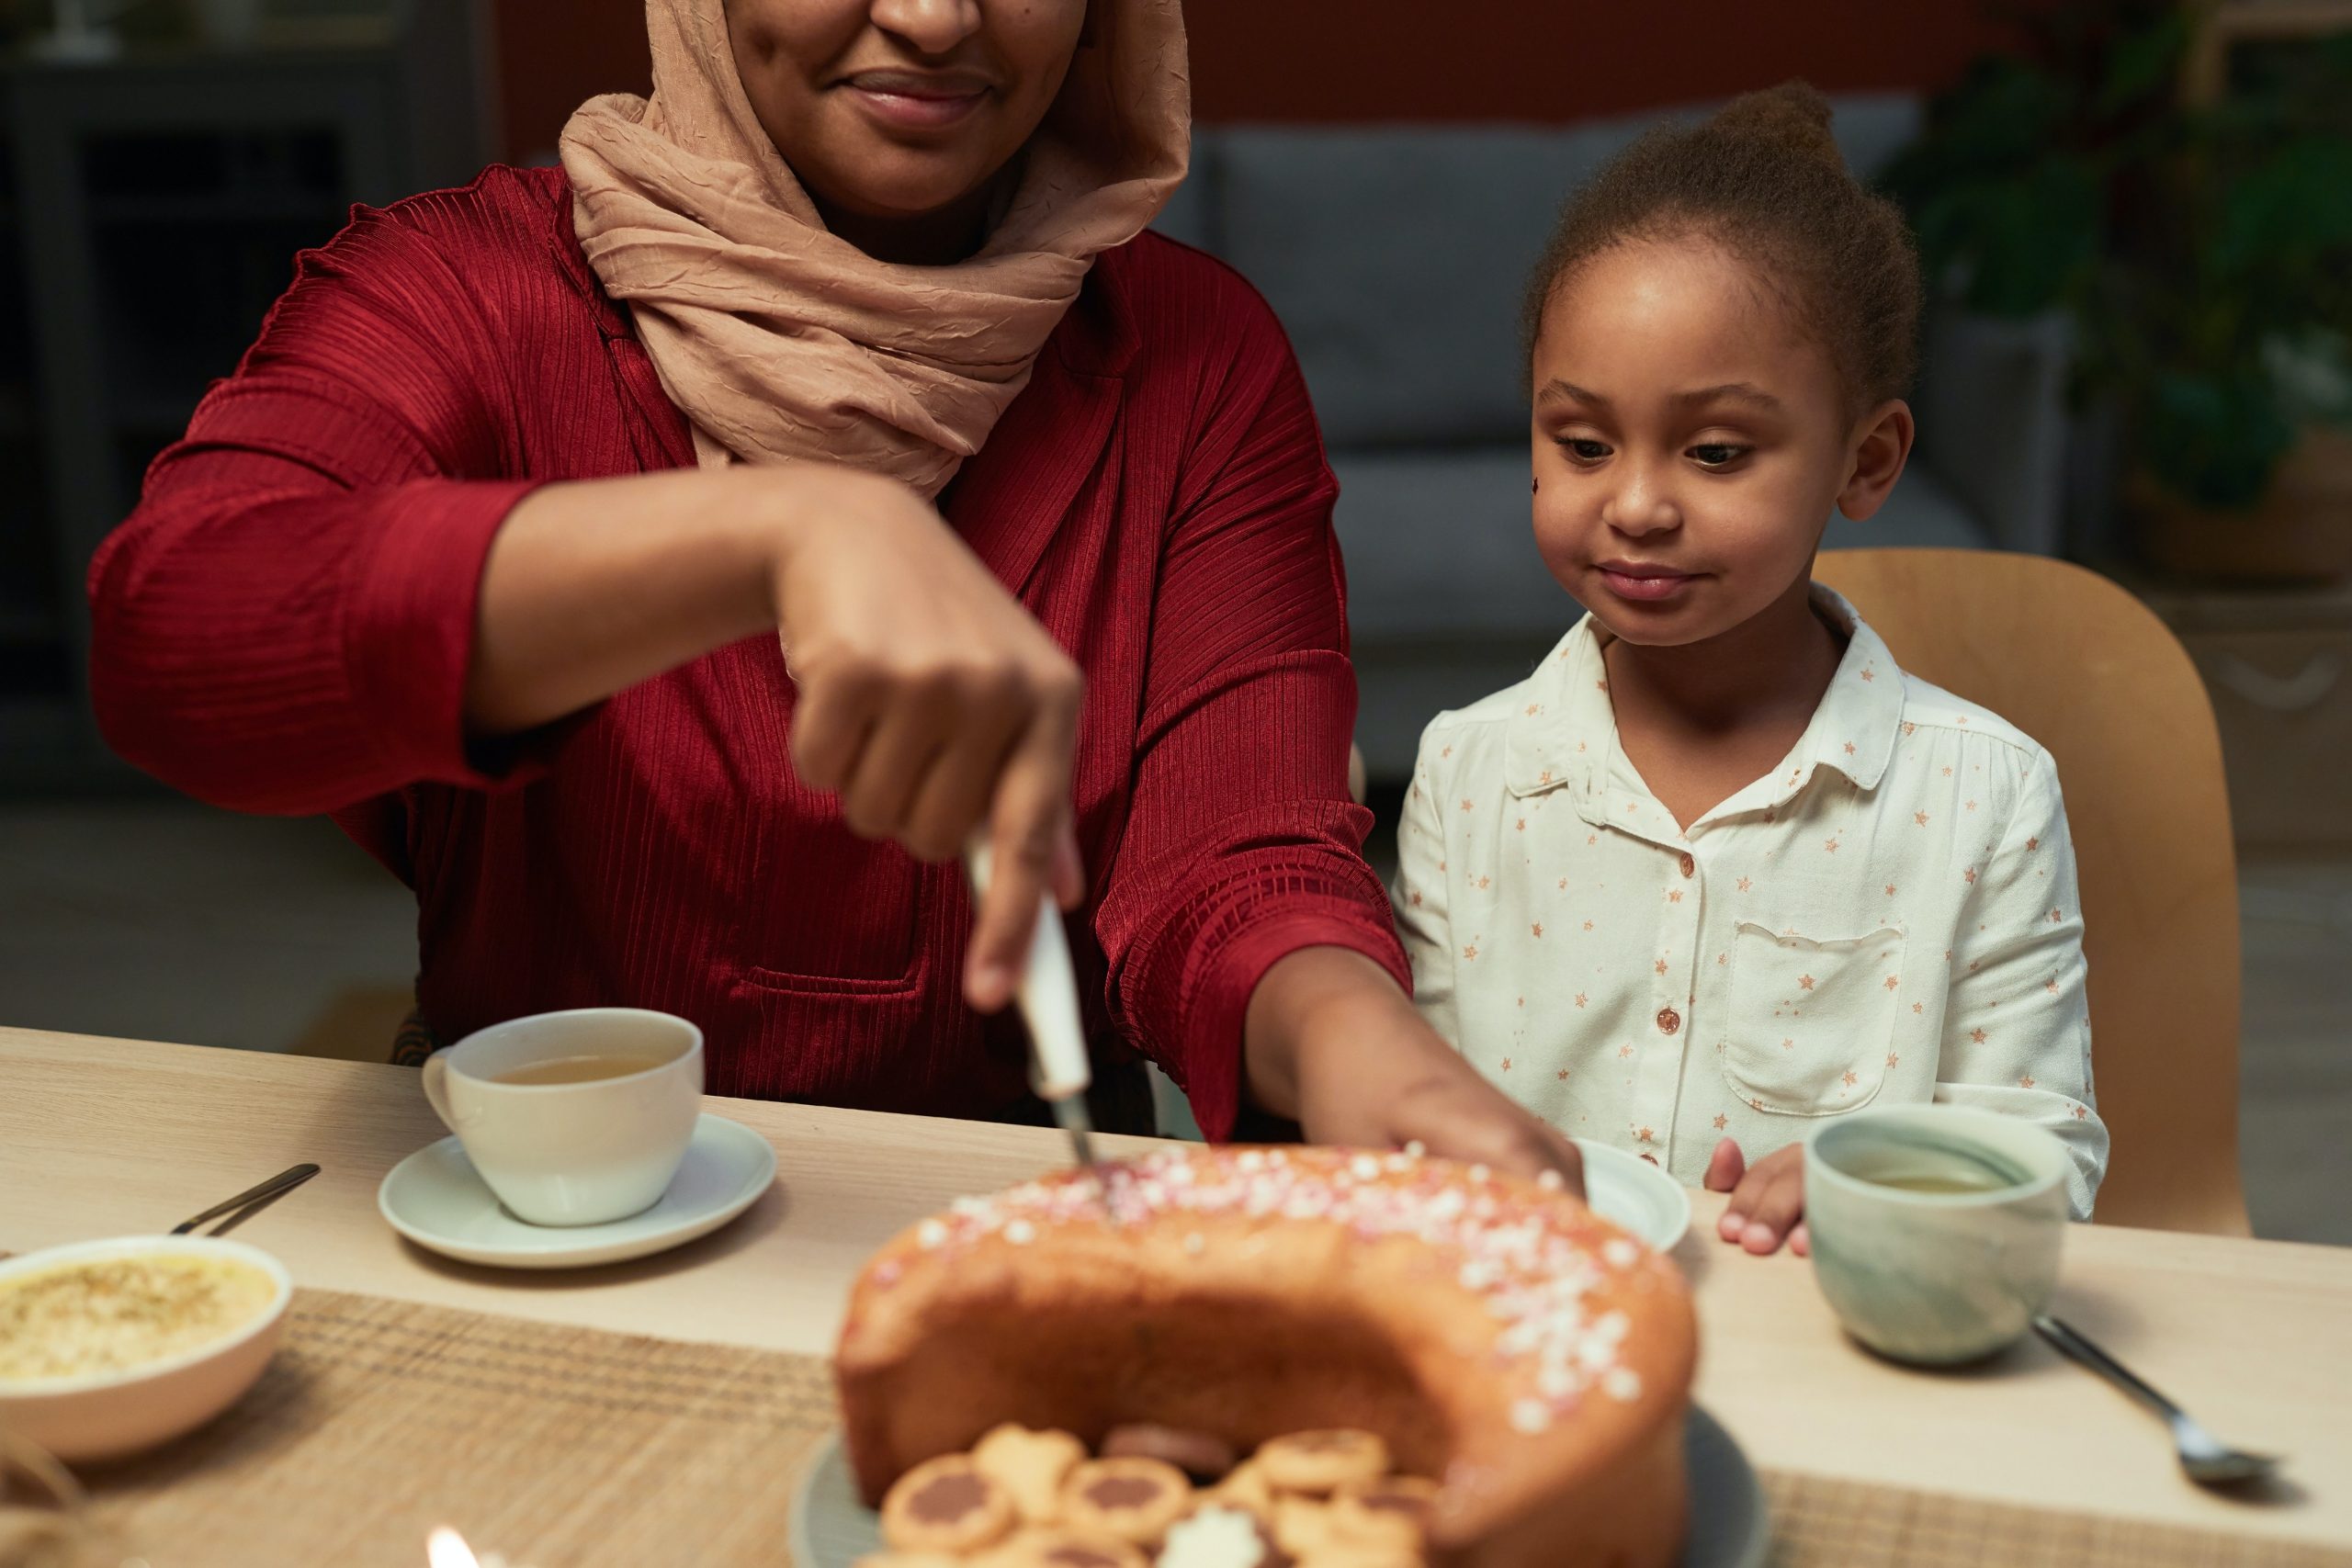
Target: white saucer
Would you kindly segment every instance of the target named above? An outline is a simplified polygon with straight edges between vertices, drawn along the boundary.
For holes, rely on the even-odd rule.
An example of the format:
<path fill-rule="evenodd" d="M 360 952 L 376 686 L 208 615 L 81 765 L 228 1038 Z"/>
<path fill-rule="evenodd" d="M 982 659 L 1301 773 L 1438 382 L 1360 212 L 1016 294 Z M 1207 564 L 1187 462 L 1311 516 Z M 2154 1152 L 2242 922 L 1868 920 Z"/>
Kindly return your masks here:
<path fill-rule="evenodd" d="M 537 1226 L 515 1218 L 495 1199 L 452 1135 L 416 1152 L 393 1168 L 379 1188 L 379 1211 L 396 1231 L 419 1246 L 463 1261 L 499 1267 L 541 1269 L 584 1267 L 639 1258 L 684 1244 L 713 1232 L 744 1212 L 773 1184 L 776 1169 L 775 1152 L 763 1137 L 738 1122 L 702 1113 L 677 1175 L 659 1201 L 639 1214 L 601 1224 L 567 1227 Z"/>
<path fill-rule="evenodd" d="M 1692 1211 L 1688 1192 L 1660 1168 L 1616 1147 L 1583 1139 L 1573 1139 L 1583 1156 L 1589 1205 L 1595 1213 L 1619 1225 L 1661 1253 L 1671 1251 L 1688 1231 Z"/>
<path fill-rule="evenodd" d="M 1764 1568 L 1771 1545 L 1766 1501 L 1760 1483 L 1737 1443 L 1704 1410 L 1693 1405 L 1686 1426 L 1686 1455 L 1691 1510 L 1690 1535 L 1679 1561 L 1680 1568 Z M 862 1503 L 837 1430 L 824 1438 L 804 1472 L 790 1514 L 790 1549 L 797 1568 L 847 1568 L 881 1549 L 877 1516 Z"/>

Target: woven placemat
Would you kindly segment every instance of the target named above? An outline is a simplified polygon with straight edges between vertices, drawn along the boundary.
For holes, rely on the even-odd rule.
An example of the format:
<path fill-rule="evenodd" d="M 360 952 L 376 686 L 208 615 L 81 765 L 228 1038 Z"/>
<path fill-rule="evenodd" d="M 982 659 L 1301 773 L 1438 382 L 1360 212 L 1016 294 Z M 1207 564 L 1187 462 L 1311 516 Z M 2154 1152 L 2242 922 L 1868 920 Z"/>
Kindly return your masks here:
<path fill-rule="evenodd" d="M 1772 1514 L 1775 1568 L 2346 1568 L 2352 1552 L 2157 1525 L 1767 1472 L 1762 1474 Z"/>
<path fill-rule="evenodd" d="M 99 1520 L 158 1568 L 423 1567 L 428 1529 L 448 1523 L 477 1549 L 533 1568 L 645 1568 L 655 1563 L 774 1568 L 791 1562 L 786 1540 L 791 1496 L 809 1450 L 836 1420 L 831 1377 L 822 1359 L 622 1336 L 360 1296 L 298 1292 L 278 1356 L 251 1393 L 211 1427 L 142 1460 L 87 1474 Z"/>
<path fill-rule="evenodd" d="M 280 1353 L 256 1389 L 217 1423 L 151 1457 L 88 1475 L 100 1519 L 157 1568 L 421 1567 L 427 1529 L 450 1523 L 477 1548 L 531 1568 L 646 1568 L 647 1564 L 772 1568 L 790 1562 L 786 1528 L 792 1496 L 810 1450 L 837 1418 L 830 1371 L 820 1359 L 570 1328 L 362 1296 L 298 1292 Z M 1780 1568 L 2345 1568 L 2352 1553 L 1766 1472 Z"/>

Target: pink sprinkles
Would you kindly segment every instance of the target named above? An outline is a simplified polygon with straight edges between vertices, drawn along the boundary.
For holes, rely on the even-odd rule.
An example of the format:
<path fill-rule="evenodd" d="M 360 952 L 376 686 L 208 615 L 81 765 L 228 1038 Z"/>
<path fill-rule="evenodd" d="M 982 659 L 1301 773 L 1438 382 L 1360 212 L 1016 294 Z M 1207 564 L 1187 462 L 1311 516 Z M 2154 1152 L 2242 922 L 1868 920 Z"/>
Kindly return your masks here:
<path fill-rule="evenodd" d="M 1646 1249 L 1615 1235 L 1595 1246 L 1591 1228 L 1574 1223 L 1587 1212 L 1544 1197 L 1496 1180 L 1486 1168 L 1425 1158 L 1418 1148 L 1385 1156 L 1318 1149 L 1201 1149 L 1159 1152 L 1141 1160 L 1102 1167 L 1103 1187 L 1078 1172 L 1033 1181 L 990 1197 L 958 1199 L 946 1215 L 922 1222 L 914 1235 L 925 1252 L 1000 1235 L 1017 1245 L 1035 1241 L 1041 1227 L 1102 1225 L 1105 1200 L 1123 1226 L 1170 1213 L 1329 1222 L 1345 1226 L 1366 1243 L 1404 1235 L 1430 1246 L 1502 1325 L 1495 1353 L 1525 1380 L 1509 1409 L 1512 1427 L 1528 1435 L 1544 1431 L 1590 1392 L 1625 1403 L 1640 1397 L 1641 1379 L 1621 1356 L 1632 1325 L 1623 1311 L 1589 1311 L 1587 1299 L 1612 1279 L 1646 1266 Z M 1182 1241 L 1188 1258 L 1205 1252 L 1204 1237 L 1193 1233 Z M 890 1284 L 877 1269 L 872 1283 Z"/>

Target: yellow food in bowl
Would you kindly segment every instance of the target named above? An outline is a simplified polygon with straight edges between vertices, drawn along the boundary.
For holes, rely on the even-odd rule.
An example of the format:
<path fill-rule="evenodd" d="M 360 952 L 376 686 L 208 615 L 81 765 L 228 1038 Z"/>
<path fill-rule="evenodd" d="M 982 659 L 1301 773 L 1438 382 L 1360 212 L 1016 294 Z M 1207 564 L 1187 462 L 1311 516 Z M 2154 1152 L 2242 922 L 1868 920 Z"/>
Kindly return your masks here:
<path fill-rule="evenodd" d="M 115 1373 L 177 1357 L 234 1333 L 268 1310 L 276 1295 L 276 1284 L 266 1272 L 232 1258 L 153 1254 L 75 1261 L 0 1280 L 0 1383 Z"/>

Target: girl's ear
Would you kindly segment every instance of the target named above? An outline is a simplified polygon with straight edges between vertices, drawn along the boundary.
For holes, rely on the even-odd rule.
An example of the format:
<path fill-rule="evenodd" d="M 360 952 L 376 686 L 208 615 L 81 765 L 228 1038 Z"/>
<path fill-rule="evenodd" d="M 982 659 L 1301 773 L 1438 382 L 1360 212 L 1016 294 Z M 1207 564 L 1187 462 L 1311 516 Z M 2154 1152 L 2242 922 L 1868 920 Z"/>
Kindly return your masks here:
<path fill-rule="evenodd" d="M 1912 412 L 1903 400 L 1886 401 L 1858 423 L 1850 450 L 1849 477 L 1837 498 L 1838 508 L 1847 519 L 1865 521 L 1880 509 L 1902 474 L 1914 443 L 1916 428 Z"/>

